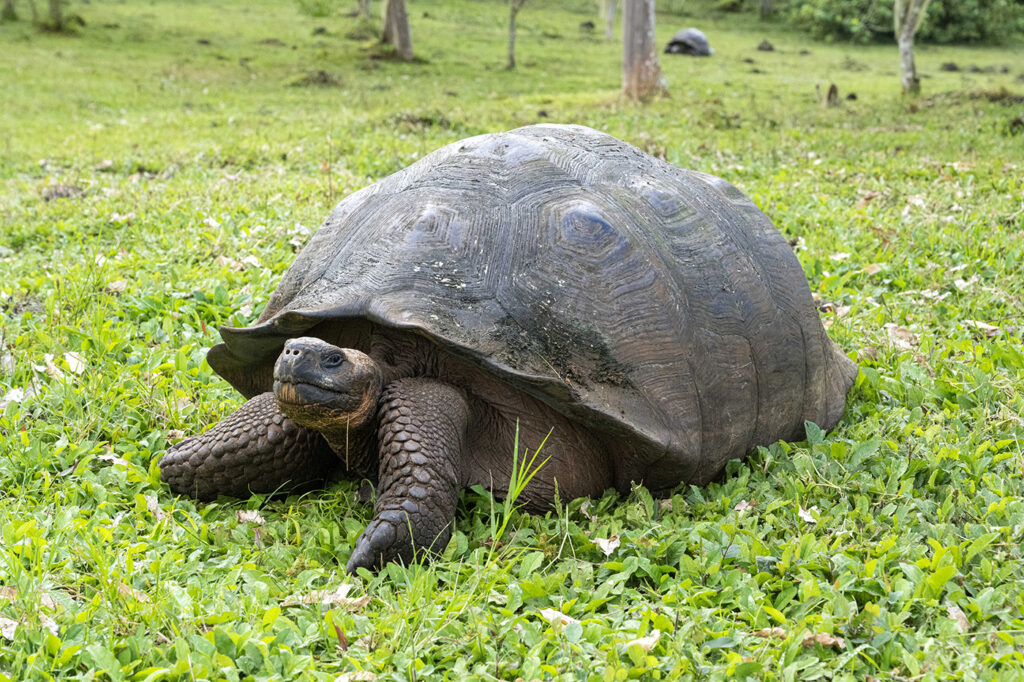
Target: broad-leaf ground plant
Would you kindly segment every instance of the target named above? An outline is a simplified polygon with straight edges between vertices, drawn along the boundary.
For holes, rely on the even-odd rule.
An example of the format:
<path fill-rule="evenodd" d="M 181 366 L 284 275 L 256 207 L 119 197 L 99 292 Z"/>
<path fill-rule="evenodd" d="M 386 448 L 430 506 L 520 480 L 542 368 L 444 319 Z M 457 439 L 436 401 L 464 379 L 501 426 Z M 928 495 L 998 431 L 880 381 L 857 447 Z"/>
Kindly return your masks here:
<path fill-rule="evenodd" d="M 344 7 L 313 17 L 293 3 L 230 0 L 190 3 L 95 0 L 73 6 L 85 23 L 73 35 L 40 33 L 23 20 L 0 27 L 0 680 L 235 680 L 1018 679 L 1024 674 L 1024 480 L 1024 352 L 1024 85 L 1018 47 L 919 47 L 922 97 L 900 98 L 895 47 L 819 44 L 753 17 L 717 17 L 696 3 L 686 19 L 659 16 L 660 43 L 685 24 L 704 29 L 716 51 L 711 59 L 661 56 L 669 94 L 643 105 L 627 104 L 619 94 L 621 47 L 580 25 L 598 18 L 591 2 L 551 3 L 520 14 L 517 70 L 504 70 L 506 5 L 501 1 L 421 0 L 409 4 L 417 62 L 397 62 Z M 580 123 L 607 131 L 673 163 L 722 176 L 752 196 L 794 246 L 831 334 L 862 367 L 843 420 L 833 432 L 762 448 L 706 488 L 679 487 L 669 499 L 655 500 L 643 489 L 590 501 L 561 499 L 549 514 L 525 514 L 477 490 L 464 494 L 453 539 L 435 562 L 348 577 L 342 567 L 371 510 L 357 501 L 357 483 L 341 481 L 304 496 L 193 503 L 162 487 L 156 463 L 170 442 L 216 423 L 242 401 L 203 361 L 220 325 L 251 324 L 300 247 L 338 199 L 456 139 L 541 121 Z M 840 106 L 823 107 L 823 93 L 835 83 Z M 767 37 L 776 51 L 755 49 Z"/>

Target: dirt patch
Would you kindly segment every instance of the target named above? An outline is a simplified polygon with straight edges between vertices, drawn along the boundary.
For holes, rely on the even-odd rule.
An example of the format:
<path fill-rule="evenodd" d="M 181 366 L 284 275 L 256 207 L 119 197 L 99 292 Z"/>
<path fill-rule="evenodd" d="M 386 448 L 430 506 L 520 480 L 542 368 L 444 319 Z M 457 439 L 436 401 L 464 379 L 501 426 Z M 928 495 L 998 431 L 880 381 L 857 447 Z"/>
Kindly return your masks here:
<path fill-rule="evenodd" d="M 290 85 L 294 87 L 342 87 L 342 82 L 341 78 L 333 75 L 324 70 L 314 70 L 309 72 L 305 75 L 293 81 Z"/>
<path fill-rule="evenodd" d="M 394 114 L 386 119 L 386 123 L 392 126 L 398 126 L 406 128 L 408 130 L 420 130 L 436 128 L 446 130 L 451 130 L 455 128 L 455 124 L 445 116 L 437 112 L 425 112 L 419 113 L 406 111 Z"/>
<path fill-rule="evenodd" d="M 1004 87 L 994 90 L 987 90 L 983 89 L 963 91 L 951 91 L 936 94 L 920 99 L 920 106 L 924 107 L 945 106 L 955 102 L 968 101 L 986 101 L 1010 106 L 1024 103 L 1024 95 L 1013 92 Z"/>
<path fill-rule="evenodd" d="M 41 192 L 42 198 L 46 201 L 51 201 L 61 199 L 77 198 L 84 194 L 84 190 L 78 187 L 64 184 L 55 184 L 43 188 Z"/>

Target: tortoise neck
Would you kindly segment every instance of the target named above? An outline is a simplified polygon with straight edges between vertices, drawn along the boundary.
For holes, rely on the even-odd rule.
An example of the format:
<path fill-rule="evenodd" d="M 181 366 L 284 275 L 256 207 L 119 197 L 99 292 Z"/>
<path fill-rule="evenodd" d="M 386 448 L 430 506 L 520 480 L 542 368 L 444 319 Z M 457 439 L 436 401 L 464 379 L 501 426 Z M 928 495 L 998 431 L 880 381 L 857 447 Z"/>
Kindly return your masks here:
<path fill-rule="evenodd" d="M 375 483 L 378 475 L 378 456 L 376 442 L 378 423 L 376 415 L 358 426 L 345 424 L 336 425 L 321 431 L 328 444 L 340 461 L 348 477 L 367 478 Z"/>

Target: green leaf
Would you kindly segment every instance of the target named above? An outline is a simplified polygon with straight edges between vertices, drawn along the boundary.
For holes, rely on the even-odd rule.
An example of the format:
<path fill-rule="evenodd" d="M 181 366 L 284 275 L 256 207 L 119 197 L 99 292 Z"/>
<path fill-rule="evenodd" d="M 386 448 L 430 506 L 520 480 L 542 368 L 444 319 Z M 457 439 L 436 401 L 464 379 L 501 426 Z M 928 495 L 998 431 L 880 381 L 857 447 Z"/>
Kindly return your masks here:
<path fill-rule="evenodd" d="M 947 582 L 952 578 L 956 571 L 955 567 L 951 565 L 946 565 L 938 568 L 927 577 L 926 581 L 933 594 L 939 594 Z"/>

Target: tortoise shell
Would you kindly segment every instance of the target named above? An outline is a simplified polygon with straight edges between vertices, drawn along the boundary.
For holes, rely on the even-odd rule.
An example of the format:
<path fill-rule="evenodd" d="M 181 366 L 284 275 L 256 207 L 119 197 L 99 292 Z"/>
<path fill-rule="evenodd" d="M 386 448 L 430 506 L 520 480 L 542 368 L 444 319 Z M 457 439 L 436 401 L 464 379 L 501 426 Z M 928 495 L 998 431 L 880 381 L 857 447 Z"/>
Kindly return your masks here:
<path fill-rule="evenodd" d="M 270 389 L 272 366 L 286 338 L 317 334 L 317 329 L 371 323 L 375 328 L 415 333 L 579 421 L 628 443 L 644 462 L 622 462 L 622 475 L 637 471 L 661 489 L 683 480 L 700 485 L 716 475 L 728 460 L 780 439 L 801 439 L 806 419 L 828 430 L 838 422 L 857 367 L 825 334 L 802 269 L 788 244 L 763 213 L 735 187 L 717 177 L 672 166 L 606 134 L 582 126 L 538 125 L 457 141 L 341 201 L 298 256 L 252 328 L 221 328 L 223 342 L 209 351 L 209 365 L 247 397 Z"/>

